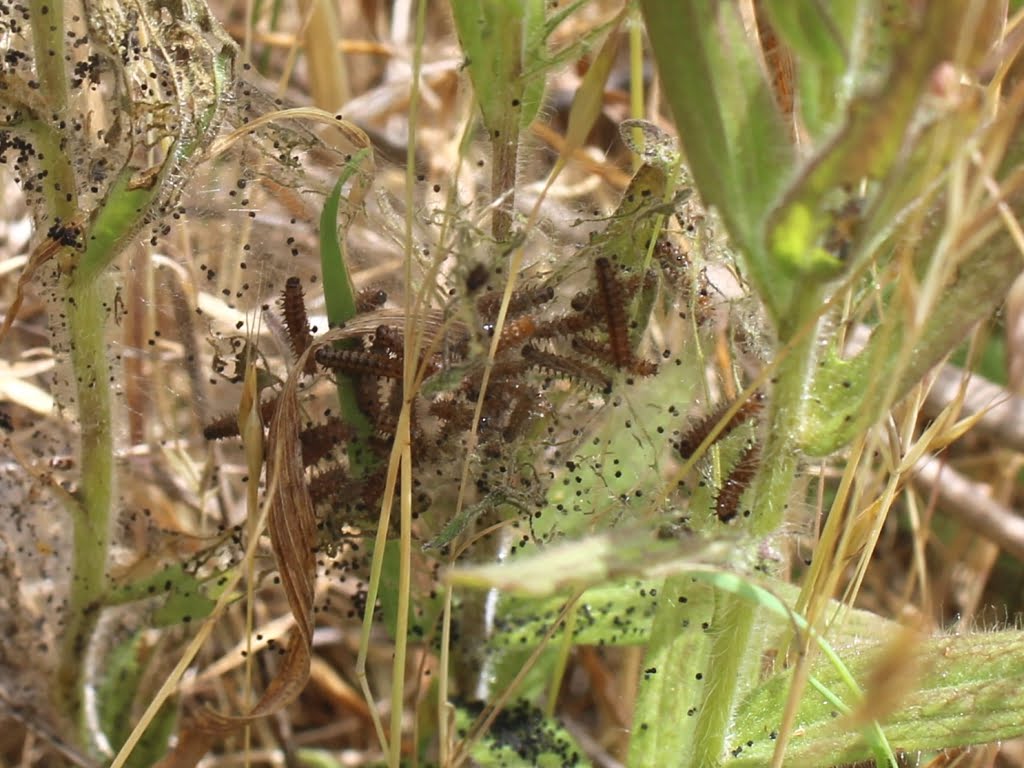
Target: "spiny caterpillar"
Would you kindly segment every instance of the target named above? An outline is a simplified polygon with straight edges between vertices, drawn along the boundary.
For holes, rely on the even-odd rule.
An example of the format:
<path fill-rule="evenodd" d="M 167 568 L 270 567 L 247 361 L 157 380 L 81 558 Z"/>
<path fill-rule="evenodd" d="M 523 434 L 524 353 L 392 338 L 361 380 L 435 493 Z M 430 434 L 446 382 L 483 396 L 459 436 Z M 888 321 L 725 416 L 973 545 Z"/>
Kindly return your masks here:
<path fill-rule="evenodd" d="M 621 370 L 633 369 L 633 354 L 629 337 L 627 302 L 624 288 L 615 274 L 611 262 L 606 258 L 602 257 L 595 260 L 595 269 L 601 306 L 604 312 L 612 360 L 615 366 Z"/>
<path fill-rule="evenodd" d="M 720 406 L 713 412 L 707 415 L 693 425 L 689 429 L 676 444 L 677 449 L 683 459 L 689 459 L 723 418 L 726 413 L 735 403 L 727 403 Z M 737 427 L 759 414 L 763 406 L 764 396 L 762 392 L 758 391 L 739 407 L 732 417 L 724 424 L 718 434 L 718 439 L 723 439 Z"/>
<path fill-rule="evenodd" d="M 745 446 L 743 451 L 724 480 L 717 494 L 715 502 L 715 514 L 721 522 L 729 522 L 737 516 L 739 504 L 742 495 L 752 482 L 760 464 L 761 456 L 760 445 L 752 441 Z"/>
<path fill-rule="evenodd" d="M 331 347 L 319 347 L 314 354 L 317 363 L 325 367 L 347 374 L 368 375 L 394 379 L 401 379 L 403 375 L 403 369 L 402 360 L 372 350 L 356 349 L 342 349 Z"/>
<path fill-rule="evenodd" d="M 525 345 L 521 353 L 523 357 L 535 366 L 559 377 L 569 379 L 607 394 L 612 391 L 612 380 L 599 369 L 582 361 L 552 353 L 546 352 L 530 345 Z"/>
<path fill-rule="evenodd" d="M 283 320 L 292 350 L 296 358 L 300 357 L 306 350 L 312 342 L 312 334 L 308 319 L 303 290 L 299 277 L 291 276 L 287 280 L 279 302 L 281 308 Z"/>

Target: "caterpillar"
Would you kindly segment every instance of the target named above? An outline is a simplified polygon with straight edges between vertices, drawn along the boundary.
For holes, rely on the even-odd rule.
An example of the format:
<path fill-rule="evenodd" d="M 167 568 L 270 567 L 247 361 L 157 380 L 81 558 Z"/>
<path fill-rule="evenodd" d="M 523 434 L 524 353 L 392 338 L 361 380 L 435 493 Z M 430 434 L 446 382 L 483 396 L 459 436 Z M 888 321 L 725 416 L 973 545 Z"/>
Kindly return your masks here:
<path fill-rule="evenodd" d="M 287 333 L 290 345 L 296 358 L 300 358 L 312 342 L 312 332 L 309 324 L 304 294 L 300 278 L 296 276 L 288 277 L 280 299 L 283 320 Z M 312 375 L 316 370 L 315 360 L 309 359 L 304 372 Z"/>
<path fill-rule="evenodd" d="M 582 337 L 574 337 L 571 342 L 571 346 L 574 351 L 586 357 L 608 365 L 614 365 L 613 355 L 609 345 L 590 338 Z"/>
<path fill-rule="evenodd" d="M 683 459 L 687 459 L 691 457 L 734 403 L 727 403 L 720 406 L 713 412 L 694 424 L 677 443 L 676 447 Z M 756 391 L 747 401 L 743 403 L 733 416 L 724 424 L 718 435 L 718 439 L 722 439 L 737 427 L 754 417 L 760 412 L 763 406 L 764 396 L 762 392 Z"/>
<path fill-rule="evenodd" d="M 382 410 L 382 403 L 380 390 L 381 382 L 375 375 L 355 376 L 355 395 L 360 411 L 368 417 L 374 424 L 381 418 Z"/>
<path fill-rule="evenodd" d="M 592 329 L 600 322 L 600 316 L 595 313 L 581 311 L 574 314 L 566 315 L 537 323 L 533 334 L 534 338 L 548 338 L 569 336 Z"/>
<path fill-rule="evenodd" d="M 331 347 L 319 347 L 315 353 L 315 359 L 320 365 L 346 374 L 369 375 L 393 379 L 401 379 L 403 374 L 403 364 L 401 360 L 371 350 L 349 349 L 342 349 Z"/>
<path fill-rule="evenodd" d="M 511 294 L 507 315 L 516 316 L 551 301 L 555 295 L 554 289 L 550 286 L 525 287 L 515 291 Z M 476 303 L 478 313 L 484 321 L 493 323 L 497 317 L 503 297 L 503 291 L 489 291 L 480 296 Z"/>
<path fill-rule="evenodd" d="M 345 423 L 338 417 L 331 417 L 324 423 L 315 425 L 302 430 L 299 435 L 301 445 L 303 465 L 308 467 L 315 464 L 327 455 L 340 442 L 347 439 L 351 436 L 351 431 Z"/>
<path fill-rule="evenodd" d="M 468 273 L 465 279 L 466 291 L 471 294 L 474 293 L 484 287 L 490 277 L 490 271 L 482 262 L 476 262 Z"/>
<path fill-rule="evenodd" d="M 356 311 L 361 314 L 370 312 L 383 306 L 387 301 L 388 295 L 384 290 L 372 288 L 363 288 L 358 291 L 356 297 Z"/>
<path fill-rule="evenodd" d="M 534 413 L 534 406 L 535 396 L 523 385 L 513 385 L 513 389 L 508 400 L 508 417 L 502 433 L 502 439 L 508 442 L 513 440 L 523 434 L 527 427 L 531 422 L 531 417 Z"/>
<path fill-rule="evenodd" d="M 547 371 L 559 377 L 569 379 L 594 388 L 606 394 L 611 393 L 612 385 L 610 378 L 597 368 L 582 361 L 567 357 L 542 351 L 530 345 L 525 345 L 521 353 L 523 358 L 529 361 L 533 366 Z"/>
<path fill-rule="evenodd" d="M 499 340 L 498 347 L 499 352 L 518 345 L 532 337 L 536 331 L 537 325 L 533 318 L 529 316 L 523 316 L 510 321 L 506 323 L 503 329 Z"/>
<path fill-rule="evenodd" d="M 336 496 L 340 496 L 349 486 L 349 477 L 346 469 L 340 465 L 336 465 L 312 477 L 308 485 L 310 496 L 314 504 L 322 503 L 330 500 Z"/>
<path fill-rule="evenodd" d="M 371 347 L 375 351 L 389 352 L 401 358 L 404 354 L 404 347 L 402 334 L 400 330 L 386 325 L 380 325 L 375 330 Z"/>
<path fill-rule="evenodd" d="M 742 495 L 752 482 L 760 463 L 760 446 L 752 440 L 745 448 L 722 483 L 715 500 L 715 513 L 720 521 L 726 523 L 737 517 L 739 504 Z"/>
<path fill-rule="evenodd" d="M 629 333 L 626 291 L 615 274 L 611 263 L 607 258 L 601 257 L 595 260 L 595 273 L 597 278 L 599 295 L 604 312 L 612 361 L 617 369 L 633 369 L 633 355 L 629 337 Z"/>

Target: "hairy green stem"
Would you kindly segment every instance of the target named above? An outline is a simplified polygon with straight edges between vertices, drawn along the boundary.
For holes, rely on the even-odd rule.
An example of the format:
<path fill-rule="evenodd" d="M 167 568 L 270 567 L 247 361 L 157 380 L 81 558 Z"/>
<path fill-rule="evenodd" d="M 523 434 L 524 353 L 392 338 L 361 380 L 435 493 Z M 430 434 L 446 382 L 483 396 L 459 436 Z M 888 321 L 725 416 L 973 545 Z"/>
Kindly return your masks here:
<path fill-rule="evenodd" d="M 793 324 L 795 330 L 782 350 L 777 374 L 772 381 L 769 421 L 765 433 L 764 460 L 753 485 L 752 497 L 755 501 L 750 524 L 752 534 L 761 537 L 775 533 L 782 524 L 799 463 L 798 441 L 805 418 L 808 393 L 812 382 L 816 360 L 815 349 L 819 342 L 819 324 L 815 319 L 819 313 L 822 301 L 822 290 L 808 288 L 798 300 L 796 316 L 804 320 Z"/>
<path fill-rule="evenodd" d="M 739 596 L 717 594 L 716 599 L 722 603 L 716 610 L 712 625 L 715 629 L 708 658 L 712 664 L 705 673 L 715 676 L 705 682 L 703 699 L 700 706 L 691 765 L 695 768 L 721 765 L 727 746 L 727 740 L 740 679 L 740 669 L 743 664 L 755 618 L 755 605 Z"/>
<path fill-rule="evenodd" d="M 773 534 L 781 527 L 797 473 L 799 458 L 797 441 L 803 419 L 805 399 L 814 369 L 817 324 L 813 323 L 822 299 L 820 290 L 807 289 L 799 299 L 797 317 L 812 325 L 792 324 L 795 331 L 790 337 L 773 384 L 768 428 L 765 433 L 765 457 L 753 486 L 754 509 L 751 518 L 751 532 L 759 538 Z M 715 632 L 709 657 L 712 661 L 715 678 L 706 685 L 696 730 L 692 766 L 711 766 L 720 764 L 726 751 L 732 714 L 741 682 L 740 667 L 744 659 L 755 619 L 756 604 L 738 597 L 718 595 L 724 602 L 712 622 Z"/>
<path fill-rule="evenodd" d="M 69 504 L 73 531 L 71 580 L 53 696 L 58 707 L 84 734 L 83 697 L 85 670 L 83 656 L 99 616 L 102 597 L 107 588 L 106 567 L 113 479 L 113 447 L 110 411 L 110 385 L 104 335 L 105 315 L 95 279 L 78 280 L 73 277 L 69 282 L 65 305 L 81 433 L 79 450 L 80 486 L 74 506 Z M 30 0 L 32 40 L 40 101 L 19 129 L 30 133 L 46 178 L 44 189 L 45 214 L 49 220 L 68 222 L 77 214 L 77 184 L 74 171 L 66 155 L 63 136 L 48 117 L 66 112 L 70 99 L 65 61 L 64 3 L 52 0 Z"/>
<path fill-rule="evenodd" d="M 68 293 L 68 323 L 71 334 L 71 362 L 75 377 L 76 397 L 80 423 L 80 444 L 79 453 L 81 485 L 78 495 L 79 504 L 73 519 L 74 544 L 70 593 L 57 676 L 58 682 L 56 693 L 62 710 L 83 727 L 82 697 L 85 679 L 83 656 L 99 617 L 104 596 L 109 586 L 107 567 L 114 478 L 111 386 L 104 331 L 107 316 L 101 296 L 102 286 L 99 280 L 80 281 L 72 278 Z"/>
<path fill-rule="evenodd" d="M 42 188 L 44 209 L 54 218 L 66 223 L 71 221 L 77 213 L 76 181 L 73 169 L 65 153 L 63 137 L 59 130 L 44 119 L 34 117 L 25 120 L 13 128 L 18 132 L 30 136 L 38 156 L 43 158 L 40 163 L 47 173 L 47 183 Z"/>
<path fill-rule="evenodd" d="M 45 95 L 47 106 L 55 112 L 63 112 L 68 107 L 69 93 L 67 72 L 65 68 L 64 47 L 65 26 L 63 0 L 30 0 L 31 26 L 36 69 L 41 92 Z"/>

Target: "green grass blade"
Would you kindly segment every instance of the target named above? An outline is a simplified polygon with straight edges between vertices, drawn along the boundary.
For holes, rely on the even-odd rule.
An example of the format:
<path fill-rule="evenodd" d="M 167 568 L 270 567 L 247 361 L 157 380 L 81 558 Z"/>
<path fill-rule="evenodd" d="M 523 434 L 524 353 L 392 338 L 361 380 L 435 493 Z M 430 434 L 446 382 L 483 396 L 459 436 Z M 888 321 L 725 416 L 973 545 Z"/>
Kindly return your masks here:
<path fill-rule="evenodd" d="M 328 320 L 332 328 L 340 327 L 357 314 L 355 293 L 348 268 L 343 238 L 339 235 L 338 216 L 343 188 L 346 182 L 359 171 L 362 161 L 372 152 L 368 147 L 358 151 L 347 163 L 326 200 L 320 217 L 320 250 L 321 270 Z"/>

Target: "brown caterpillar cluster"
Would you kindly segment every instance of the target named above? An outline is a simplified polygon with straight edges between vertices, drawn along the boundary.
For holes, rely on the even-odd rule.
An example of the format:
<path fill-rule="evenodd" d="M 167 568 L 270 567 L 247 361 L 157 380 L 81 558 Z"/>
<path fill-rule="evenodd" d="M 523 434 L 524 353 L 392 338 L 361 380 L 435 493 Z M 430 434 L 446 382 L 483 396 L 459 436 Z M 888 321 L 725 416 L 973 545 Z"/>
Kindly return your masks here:
<path fill-rule="evenodd" d="M 765 399 L 763 392 L 757 391 L 748 399 L 739 404 L 732 416 L 726 419 L 726 414 L 736 406 L 735 402 L 725 403 L 693 424 L 675 444 L 682 459 L 691 459 L 699 448 L 710 436 L 713 430 L 719 428 L 713 442 L 723 440 L 740 426 L 758 417 L 763 408 Z M 715 498 L 715 514 L 720 522 L 727 523 L 739 516 L 739 505 L 742 496 L 752 482 L 761 463 L 761 445 L 752 438 L 744 447 L 730 468 L 717 491 Z"/>
<path fill-rule="evenodd" d="M 505 293 L 485 287 L 486 280 L 467 278 L 461 321 L 443 323 L 442 337 L 419 342 L 413 366 L 421 385 L 412 404 L 410 430 L 413 452 L 422 466 L 432 462 L 440 468 L 454 466 L 453 457 L 463 455 L 470 431 L 476 428 L 478 449 L 483 457 L 500 458 L 535 426 L 556 417 L 545 391 L 559 381 L 588 393 L 609 396 L 619 381 L 656 374 L 658 365 L 640 355 L 633 316 L 642 299 L 658 289 L 659 275 L 653 271 L 643 274 L 622 268 L 603 255 L 592 262 L 590 287 L 575 294 L 561 311 L 553 285 L 527 284 L 511 293 L 497 345 L 492 343 Z M 373 511 L 384 489 L 384 472 L 405 398 L 404 381 L 408 352 L 402 322 L 384 323 L 362 336 L 319 347 L 308 357 L 302 374 L 335 376 L 347 380 L 369 432 L 334 416 L 321 423 L 310 423 L 300 434 L 304 465 L 311 468 L 307 487 L 315 505 Z M 300 279 L 288 278 L 278 303 L 293 354 L 298 358 L 313 345 L 315 331 L 310 324 Z M 229 416 L 208 425 L 203 433 L 209 441 L 238 435 L 234 416 Z M 387 297 L 382 291 L 361 291 L 356 304 L 360 314 L 381 308 Z M 677 265 L 665 260 L 658 262 L 672 289 Z M 274 399 L 261 404 L 264 424 L 274 417 Z M 473 418 L 486 378 L 487 383 L 477 424 Z M 731 420 L 738 424 L 756 412 L 748 409 Z M 486 358 L 492 344 L 497 349 L 493 361 Z M 678 255 L 675 250 L 661 248 L 658 254 Z M 421 492 L 419 504 L 430 504 Z"/>

